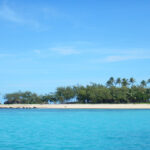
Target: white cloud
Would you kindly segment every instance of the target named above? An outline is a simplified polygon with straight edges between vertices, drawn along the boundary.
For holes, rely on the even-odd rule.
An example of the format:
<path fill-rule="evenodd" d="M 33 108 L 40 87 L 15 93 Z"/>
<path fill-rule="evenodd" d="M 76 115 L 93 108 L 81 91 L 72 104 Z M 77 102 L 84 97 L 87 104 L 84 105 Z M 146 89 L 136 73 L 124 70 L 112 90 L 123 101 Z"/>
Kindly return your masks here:
<path fill-rule="evenodd" d="M 11 57 L 15 55 L 12 54 L 0 53 L 0 58 Z"/>
<path fill-rule="evenodd" d="M 43 6 L 42 11 L 44 13 L 45 17 L 48 17 L 46 18 L 51 17 L 62 17 L 67 16 L 61 12 L 59 12 L 59 10 L 54 7 L 48 6 L 49 7 L 44 7 Z"/>
<path fill-rule="evenodd" d="M 41 50 L 37 50 L 39 49 L 35 50 L 34 49 L 34 53 L 39 54 L 41 54 Z"/>
<path fill-rule="evenodd" d="M 123 61 L 132 60 L 147 59 L 150 59 L 150 56 L 123 56 L 119 55 L 121 56 L 118 55 L 114 56 L 116 55 L 112 56 L 106 56 L 105 58 L 94 60 L 94 62 L 108 62 L 106 63 L 113 62 L 119 62 Z"/>
<path fill-rule="evenodd" d="M 35 20 L 23 16 L 25 15 L 21 14 L 21 12 L 17 12 L 14 8 L 10 7 L 8 4 L 4 4 L 0 6 L 0 18 L 3 19 L 4 19 L 11 22 L 16 23 L 20 23 L 20 24 L 32 26 L 36 28 L 39 28 L 40 26 L 39 22 L 38 22 Z"/>
<path fill-rule="evenodd" d="M 112 62 L 118 62 L 130 60 L 135 60 L 146 59 L 150 59 L 150 51 L 148 50 L 144 50 L 138 49 L 140 50 L 136 49 L 138 50 L 118 50 L 114 51 L 116 50 L 112 51 L 114 50 L 110 51 L 105 51 L 104 54 L 102 50 L 102 53 L 99 53 L 100 58 L 96 59 L 95 58 L 92 62 L 98 63 L 102 63 L 107 62 L 107 63 Z"/>
<path fill-rule="evenodd" d="M 20 23 L 24 22 L 24 19 L 23 19 L 12 9 L 7 5 L 5 4 L 1 6 L 0 9 L 0 17 L 9 21 L 16 22 L 16 23 Z"/>
<path fill-rule="evenodd" d="M 79 54 L 80 52 L 72 48 L 66 47 L 60 48 L 62 47 L 57 47 L 59 48 L 53 48 L 49 49 L 52 50 L 52 51 L 62 55 L 68 55 Z"/>
<path fill-rule="evenodd" d="M 115 62 L 128 60 L 135 59 L 137 59 L 137 57 L 131 56 L 106 56 L 108 57 L 104 58 L 104 61 L 107 62 Z"/>
<path fill-rule="evenodd" d="M 36 7 L 34 6 L 26 5 L 23 7 L 21 7 L 21 5 L 13 3 L 9 3 L 8 1 L 5 1 L 1 4 L 0 2 L 0 19 L 2 19 L 10 22 L 17 23 L 23 25 L 34 27 L 35 30 L 36 28 L 38 32 L 50 30 L 52 29 L 53 19 L 56 20 L 56 18 L 58 22 L 63 20 L 64 21 L 69 22 L 73 22 L 69 19 L 68 14 L 62 13 L 64 12 L 58 9 L 53 6 L 45 5 L 47 6 L 41 5 L 37 5 Z M 17 5 L 20 5 L 16 7 L 15 6 Z M 12 5 L 13 4 L 14 4 L 16 5 Z"/>

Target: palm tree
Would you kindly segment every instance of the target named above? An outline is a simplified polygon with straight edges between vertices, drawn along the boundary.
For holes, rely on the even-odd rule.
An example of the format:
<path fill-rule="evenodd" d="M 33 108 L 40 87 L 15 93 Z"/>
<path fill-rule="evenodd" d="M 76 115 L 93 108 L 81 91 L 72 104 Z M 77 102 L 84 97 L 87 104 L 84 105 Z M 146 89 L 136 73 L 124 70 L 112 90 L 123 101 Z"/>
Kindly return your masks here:
<path fill-rule="evenodd" d="M 121 82 L 121 78 L 119 77 L 118 79 L 117 77 L 116 84 L 119 84 L 120 87 Z"/>
<path fill-rule="evenodd" d="M 115 81 L 113 77 L 109 77 L 111 78 L 109 79 L 113 87 Z"/>
<path fill-rule="evenodd" d="M 109 87 L 114 85 L 114 78 L 112 77 L 110 77 L 108 81 L 106 83 L 107 87 L 108 85 Z"/>
<path fill-rule="evenodd" d="M 133 87 L 134 82 L 135 84 L 135 80 L 132 76 L 129 80 L 130 83 Z"/>
<path fill-rule="evenodd" d="M 125 86 L 129 85 L 128 80 L 129 79 L 123 78 L 121 84 L 123 85 L 121 86 L 127 87 Z"/>
<path fill-rule="evenodd" d="M 110 80 L 109 79 L 106 83 L 106 84 L 108 87 L 112 86 L 112 84 Z"/>
<path fill-rule="evenodd" d="M 147 84 L 150 84 L 150 79 L 148 79 L 147 82 Z"/>
<path fill-rule="evenodd" d="M 144 80 L 141 81 L 141 86 L 144 87 L 147 85 L 146 81 Z"/>
<path fill-rule="evenodd" d="M 111 76 L 109 80 L 113 83 L 114 82 L 114 78 L 112 77 Z"/>

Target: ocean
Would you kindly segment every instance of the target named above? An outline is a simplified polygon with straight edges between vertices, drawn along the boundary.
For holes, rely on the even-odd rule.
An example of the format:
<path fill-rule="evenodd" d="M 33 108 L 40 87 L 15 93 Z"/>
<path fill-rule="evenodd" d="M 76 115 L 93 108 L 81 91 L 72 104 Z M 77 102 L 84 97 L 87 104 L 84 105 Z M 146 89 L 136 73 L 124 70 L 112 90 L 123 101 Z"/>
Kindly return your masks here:
<path fill-rule="evenodd" d="M 109 110 L 87 109 L 0 109 L 0 150 L 150 150 L 150 110 Z"/>

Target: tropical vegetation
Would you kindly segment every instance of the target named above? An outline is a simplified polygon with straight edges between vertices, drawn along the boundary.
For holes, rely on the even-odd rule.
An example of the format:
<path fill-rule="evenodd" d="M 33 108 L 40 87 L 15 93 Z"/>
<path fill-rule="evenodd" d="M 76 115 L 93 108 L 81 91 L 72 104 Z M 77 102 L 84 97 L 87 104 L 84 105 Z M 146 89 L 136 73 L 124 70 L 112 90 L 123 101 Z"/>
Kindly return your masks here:
<path fill-rule="evenodd" d="M 40 104 L 61 103 L 149 103 L 150 101 L 150 86 L 149 88 L 150 83 L 150 79 L 141 81 L 140 84 L 137 84 L 135 79 L 132 77 L 129 79 L 124 78 L 120 78 L 114 79 L 114 77 L 110 77 L 108 81 L 107 81 L 105 85 L 95 83 L 91 83 L 91 84 L 85 86 L 81 85 L 74 86 L 58 87 L 54 93 L 50 93 L 45 95 L 38 95 L 29 91 L 23 92 L 18 92 L 7 94 L 4 96 L 5 102 L 5 104 Z"/>

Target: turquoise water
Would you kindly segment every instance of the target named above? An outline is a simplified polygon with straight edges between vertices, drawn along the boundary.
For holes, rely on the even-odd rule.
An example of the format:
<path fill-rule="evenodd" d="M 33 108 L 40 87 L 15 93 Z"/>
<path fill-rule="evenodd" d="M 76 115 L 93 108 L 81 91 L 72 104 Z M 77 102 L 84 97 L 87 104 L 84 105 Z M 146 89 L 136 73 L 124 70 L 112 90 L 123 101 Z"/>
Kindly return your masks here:
<path fill-rule="evenodd" d="M 64 110 L 56 109 L 50 110 L 46 109 L 42 110 L 38 109 L 27 110 L 23 109 L 0 109 L 0 150 L 150 150 L 150 110 L 70 110 Z"/>

